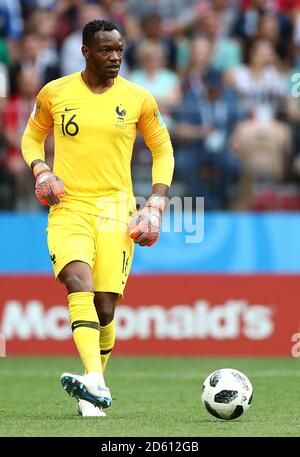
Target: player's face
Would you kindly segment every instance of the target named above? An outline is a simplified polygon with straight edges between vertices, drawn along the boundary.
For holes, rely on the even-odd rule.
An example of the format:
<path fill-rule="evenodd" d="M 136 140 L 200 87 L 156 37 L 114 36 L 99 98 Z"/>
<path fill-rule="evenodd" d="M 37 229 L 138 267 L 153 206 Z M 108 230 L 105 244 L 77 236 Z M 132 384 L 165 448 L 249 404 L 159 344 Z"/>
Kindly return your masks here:
<path fill-rule="evenodd" d="M 87 66 L 89 68 L 100 77 L 103 79 L 107 79 L 114 78 L 118 75 L 123 55 L 123 40 L 120 34 L 116 29 L 112 31 L 104 31 L 98 32 L 94 35 L 94 39 L 89 47 L 83 45 L 83 53 L 86 60 Z"/>

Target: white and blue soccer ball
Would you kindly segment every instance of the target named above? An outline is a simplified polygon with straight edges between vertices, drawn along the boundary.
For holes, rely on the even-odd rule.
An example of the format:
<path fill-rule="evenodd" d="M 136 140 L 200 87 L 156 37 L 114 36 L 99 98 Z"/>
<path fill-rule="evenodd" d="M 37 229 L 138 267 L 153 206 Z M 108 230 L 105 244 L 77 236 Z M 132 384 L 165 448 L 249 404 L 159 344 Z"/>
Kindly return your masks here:
<path fill-rule="evenodd" d="M 208 412 L 219 419 L 230 420 L 240 417 L 250 407 L 253 396 L 253 388 L 250 381 L 245 374 L 237 370 L 229 368 L 224 368 L 211 373 L 205 380 L 202 387 L 201 399 Z"/>

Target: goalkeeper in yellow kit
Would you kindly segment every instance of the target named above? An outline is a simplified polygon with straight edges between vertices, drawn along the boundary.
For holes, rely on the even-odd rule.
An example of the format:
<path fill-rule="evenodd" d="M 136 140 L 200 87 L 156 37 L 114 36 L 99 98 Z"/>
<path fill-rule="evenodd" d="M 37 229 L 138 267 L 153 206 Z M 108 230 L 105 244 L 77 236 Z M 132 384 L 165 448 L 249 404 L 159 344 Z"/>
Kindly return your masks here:
<path fill-rule="evenodd" d="M 150 246 L 158 239 L 165 196 L 171 182 L 174 164 L 172 147 L 167 129 L 161 117 L 156 103 L 150 93 L 118 75 L 123 53 L 123 40 L 116 26 L 108 21 L 96 20 L 84 25 L 82 52 L 86 62 L 85 70 L 50 82 L 42 88 L 37 97 L 35 106 L 22 139 L 22 150 L 25 161 L 32 168 L 36 181 L 36 195 L 43 204 L 51 206 L 48 222 L 48 245 L 55 275 L 67 287 L 71 326 L 74 339 L 85 370 L 85 375 L 64 373 L 61 378 L 62 385 L 67 392 L 78 400 L 78 411 L 85 416 L 105 416 L 103 409 L 109 407 L 112 402 L 110 391 L 105 383 L 103 374 L 115 340 L 114 312 L 118 297 L 122 296 L 132 262 L 134 243 L 144 246 Z M 143 209 L 136 212 L 132 186 L 130 166 L 133 146 L 138 129 L 141 133 L 153 156 L 152 179 L 152 193 Z M 44 141 L 53 128 L 55 145 L 53 172 L 45 162 Z"/>

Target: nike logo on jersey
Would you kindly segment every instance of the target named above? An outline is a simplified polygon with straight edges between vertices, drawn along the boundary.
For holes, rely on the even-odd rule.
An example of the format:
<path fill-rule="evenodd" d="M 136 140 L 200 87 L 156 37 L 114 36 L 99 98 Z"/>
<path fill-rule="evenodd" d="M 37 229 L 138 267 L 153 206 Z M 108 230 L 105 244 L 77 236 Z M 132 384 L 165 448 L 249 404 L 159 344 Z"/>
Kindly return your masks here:
<path fill-rule="evenodd" d="M 65 107 L 65 110 L 64 111 L 66 112 L 81 109 L 79 108 L 71 108 Z"/>

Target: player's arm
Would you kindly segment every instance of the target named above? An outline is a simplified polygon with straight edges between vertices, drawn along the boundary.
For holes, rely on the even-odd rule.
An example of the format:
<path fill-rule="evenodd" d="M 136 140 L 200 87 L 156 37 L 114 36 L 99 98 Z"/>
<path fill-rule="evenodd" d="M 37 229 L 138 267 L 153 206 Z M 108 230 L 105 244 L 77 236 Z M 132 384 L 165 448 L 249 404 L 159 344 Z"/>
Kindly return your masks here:
<path fill-rule="evenodd" d="M 153 160 L 152 169 L 152 194 L 148 199 L 145 207 L 136 214 L 132 219 L 129 224 L 130 235 L 136 243 L 142 246 L 152 246 L 158 239 L 160 234 L 162 215 L 165 205 L 165 197 L 171 184 L 174 167 L 174 159 L 173 150 L 168 131 L 162 119 L 155 101 L 153 97 L 149 96 L 144 102 L 140 118 L 138 123 L 138 127 L 142 134 L 146 144 L 151 151 Z"/>
<path fill-rule="evenodd" d="M 51 172 L 50 168 L 45 162 L 45 156 L 44 143 L 53 126 L 53 122 L 46 90 L 45 88 L 38 94 L 35 107 L 30 117 L 26 128 L 22 138 L 21 146 L 23 157 L 26 162 L 31 168 L 36 179 L 35 192 L 37 197 L 43 205 L 49 205 L 51 206 L 60 202 L 60 197 L 64 191 L 63 184 L 61 180 Z"/>

